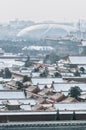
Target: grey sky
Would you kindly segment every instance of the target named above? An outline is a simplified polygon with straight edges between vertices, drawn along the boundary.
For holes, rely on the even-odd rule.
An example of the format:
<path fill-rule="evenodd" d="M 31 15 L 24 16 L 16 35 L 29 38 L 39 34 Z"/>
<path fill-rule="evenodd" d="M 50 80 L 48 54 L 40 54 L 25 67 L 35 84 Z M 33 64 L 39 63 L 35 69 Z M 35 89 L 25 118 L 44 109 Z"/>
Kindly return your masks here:
<path fill-rule="evenodd" d="M 75 21 L 79 19 L 86 19 L 86 0 L 0 0 L 0 22 L 4 22 L 9 20 L 17 18 L 27 20 L 42 21 L 46 20 L 61 21 Z"/>

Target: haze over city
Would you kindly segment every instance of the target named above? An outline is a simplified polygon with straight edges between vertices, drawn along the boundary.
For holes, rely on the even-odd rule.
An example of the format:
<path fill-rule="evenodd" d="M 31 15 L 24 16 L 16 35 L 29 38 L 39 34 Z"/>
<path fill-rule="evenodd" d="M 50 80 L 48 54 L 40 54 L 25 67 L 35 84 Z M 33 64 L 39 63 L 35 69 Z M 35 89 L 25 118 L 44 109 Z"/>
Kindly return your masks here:
<path fill-rule="evenodd" d="M 0 22 L 6 22 L 11 20 L 14 19 L 30 20 L 38 22 L 42 21 L 46 21 L 50 20 L 62 22 L 61 21 L 67 22 L 65 21 L 72 21 L 74 22 L 79 20 L 77 19 L 86 19 L 86 14 L 85 16 L 86 8 L 86 0 L 0 0 Z"/>

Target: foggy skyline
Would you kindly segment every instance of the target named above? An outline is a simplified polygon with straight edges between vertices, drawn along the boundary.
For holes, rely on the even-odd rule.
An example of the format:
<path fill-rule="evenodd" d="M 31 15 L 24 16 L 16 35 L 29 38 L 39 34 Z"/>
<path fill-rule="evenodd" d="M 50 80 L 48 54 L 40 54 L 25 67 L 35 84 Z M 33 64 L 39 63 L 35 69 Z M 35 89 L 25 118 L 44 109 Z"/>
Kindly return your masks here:
<path fill-rule="evenodd" d="M 37 21 L 35 22 L 47 21 L 49 20 L 61 22 L 61 21 L 66 22 L 74 22 L 79 20 L 77 19 L 86 19 L 86 14 L 85 16 L 86 8 L 86 0 L 0 0 L 0 23 L 2 22 L 6 22 L 15 19 L 28 20 Z"/>

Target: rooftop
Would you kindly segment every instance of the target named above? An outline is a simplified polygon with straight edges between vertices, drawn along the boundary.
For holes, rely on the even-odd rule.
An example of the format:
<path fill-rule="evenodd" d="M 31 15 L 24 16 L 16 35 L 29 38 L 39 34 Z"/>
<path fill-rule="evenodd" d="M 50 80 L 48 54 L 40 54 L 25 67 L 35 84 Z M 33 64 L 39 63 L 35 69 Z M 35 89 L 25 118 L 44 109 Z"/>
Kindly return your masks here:
<path fill-rule="evenodd" d="M 69 63 L 72 64 L 81 64 L 79 65 L 83 64 L 81 65 L 85 64 L 86 66 L 86 56 L 69 56 Z"/>

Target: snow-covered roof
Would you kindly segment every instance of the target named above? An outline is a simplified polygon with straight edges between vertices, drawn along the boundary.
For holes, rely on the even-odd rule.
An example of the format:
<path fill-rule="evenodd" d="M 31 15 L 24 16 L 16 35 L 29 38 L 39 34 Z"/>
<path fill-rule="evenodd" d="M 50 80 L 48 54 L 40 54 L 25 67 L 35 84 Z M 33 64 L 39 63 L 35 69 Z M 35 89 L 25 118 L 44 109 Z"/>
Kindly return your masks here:
<path fill-rule="evenodd" d="M 80 87 L 80 88 L 82 91 L 86 91 L 86 84 L 82 83 L 54 83 L 54 89 L 57 91 L 67 91 L 72 87 L 76 86 Z"/>
<path fill-rule="evenodd" d="M 18 101 L 16 100 L 8 100 L 8 104 L 11 105 L 19 105 Z"/>
<path fill-rule="evenodd" d="M 86 93 L 84 93 L 80 95 L 79 98 L 86 100 Z"/>
<path fill-rule="evenodd" d="M 55 82 L 63 82 L 62 78 L 33 78 L 31 79 L 33 84 L 33 85 L 42 84 L 47 84 L 45 85 L 50 84 L 54 81 Z"/>
<path fill-rule="evenodd" d="M 86 56 L 69 56 L 70 65 L 71 64 L 86 64 Z"/>
<path fill-rule="evenodd" d="M 16 99 L 25 98 L 24 92 L 20 91 L 0 91 L 0 99 Z"/>
<path fill-rule="evenodd" d="M 3 90 L 4 89 L 2 84 L 0 84 L 0 90 Z"/>
<path fill-rule="evenodd" d="M 32 77 L 40 77 L 40 72 L 32 72 L 31 75 L 32 73 Z"/>
<path fill-rule="evenodd" d="M 17 61 L 14 59 L 0 59 L 0 67 L 3 67 L 1 66 L 6 67 L 12 67 L 14 65 L 19 66 L 23 66 L 24 64 L 25 63 L 21 61 Z"/>
<path fill-rule="evenodd" d="M 54 106 L 56 109 L 56 110 L 60 109 L 58 110 L 65 110 L 63 111 L 72 110 L 86 110 L 86 103 L 56 103 L 58 104 L 54 104 Z"/>
<path fill-rule="evenodd" d="M 31 106 L 29 105 L 21 105 L 20 108 L 25 111 L 31 111 Z"/>
<path fill-rule="evenodd" d="M 25 104 L 28 105 L 26 104 L 35 105 L 36 103 L 37 102 L 33 99 L 21 99 L 23 100 L 18 100 L 20 104 Z"/>
<path fill-rule="evenodd" d="M 86 41 L 82 41 L 82 46 L 86 46 Z"/>

